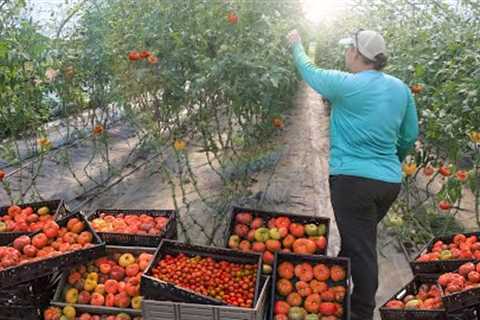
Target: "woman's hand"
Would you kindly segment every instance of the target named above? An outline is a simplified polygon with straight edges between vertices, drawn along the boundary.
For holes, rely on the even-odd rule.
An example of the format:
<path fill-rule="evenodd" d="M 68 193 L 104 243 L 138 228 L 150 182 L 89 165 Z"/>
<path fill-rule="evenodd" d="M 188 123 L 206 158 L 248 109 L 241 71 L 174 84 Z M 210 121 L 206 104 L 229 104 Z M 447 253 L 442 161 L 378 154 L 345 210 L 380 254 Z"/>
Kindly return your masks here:
<path fill-rule="evenodd" d="M 290 46 L 292 46 L 297 43 L 301 42 L 301 37 L 297 30 L 293 30 L 287 35 L 287 39 Z"/>

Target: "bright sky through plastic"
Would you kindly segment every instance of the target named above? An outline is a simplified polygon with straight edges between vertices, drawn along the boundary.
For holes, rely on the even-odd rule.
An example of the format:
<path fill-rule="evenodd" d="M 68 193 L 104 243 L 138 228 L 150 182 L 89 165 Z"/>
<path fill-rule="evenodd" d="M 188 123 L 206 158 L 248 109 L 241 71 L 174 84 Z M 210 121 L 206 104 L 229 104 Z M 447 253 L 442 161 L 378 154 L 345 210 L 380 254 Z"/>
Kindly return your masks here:
<path fill-rule="evenodd" d="M 303 0 L 303 8 L 307 19 L 316 24 L 320 23 L 321 21 L 328 20 L 337 16 L 341 11 L 347 7 L 351 0 Z M 27 0 L 28 7 L 32 9 L 31 14 L 36 22 L 38 22 L 43 26 L 53 18 L 49 15 L 53 12 L 55 12 L 57 19 L 66 15 L 68 9 L 74 4 L 78 2 L 78 0 Z M 255 0 L 259 2 L 264 0 Z"/>
<path fill-rule="evenodd" d="M 341 10 L 342 10 L 347 6 L 350 1 L 348 0 L 303 0 L 303 8 L 307 19 L 316 24 L 320 23 L 321 21 L 330 19 L 337 16 Z"/>

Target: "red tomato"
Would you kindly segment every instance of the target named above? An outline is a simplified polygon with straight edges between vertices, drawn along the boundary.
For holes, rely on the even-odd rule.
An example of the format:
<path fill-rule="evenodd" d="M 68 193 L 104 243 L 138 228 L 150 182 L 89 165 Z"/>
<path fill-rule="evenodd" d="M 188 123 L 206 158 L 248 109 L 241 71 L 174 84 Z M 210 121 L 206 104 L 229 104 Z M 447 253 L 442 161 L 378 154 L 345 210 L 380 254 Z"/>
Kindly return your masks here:
<path fill-rule="evenodd" d="M 131 61 L 137 61 L 141 59 L 141 55 L 138 51 L 134 50 L 130 52 L 129 51 L 128 58 Z"/>
<path fill-rule="evenodd" d="M 442 210 L 449 210 L 451 207 L 451 205 L 449 201 L 445 200 L 441 200 L 438 205 L 438 207 Z"/>
<path fill-rule="evenodd" d="M 451 175 L 451 173 L 450 169 L 446 166 L 442 166 L 439 168 L 439 172 L 442 176 L 447 177 Z"/>

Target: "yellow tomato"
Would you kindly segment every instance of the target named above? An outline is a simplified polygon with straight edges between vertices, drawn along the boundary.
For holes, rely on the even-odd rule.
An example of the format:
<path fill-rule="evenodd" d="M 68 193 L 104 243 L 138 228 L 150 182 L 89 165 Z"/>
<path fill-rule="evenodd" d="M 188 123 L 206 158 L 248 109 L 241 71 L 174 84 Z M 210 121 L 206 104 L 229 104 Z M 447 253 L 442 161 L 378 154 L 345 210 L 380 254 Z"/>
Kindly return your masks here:
<path fill-rule="evenodd" d="M 469 133 L 469 136 L 472 142 L 476 143 L 480 143 L 480 132 L 478 131 L 473 131 Z"/>
<path fill-rule="evenodd" d="M 44 146 L 48 146 L 50 143 L 49 139 L 45 137 L 38 139 L 37 141 L 39 145 Z"/>
<path fill-rule="evenodd" d="M 63 308 L 63 314 L 66 318 L 70 320 L 74 320 L 76 316 L 76 311 L 74 307 L 70 305 L 68 305 Z"/>
<path fill-rule="evenodd" d="M 415 174 L 417 167 L 415 163 L 407 163 L 403 165 L 403 172 L 404 172 L 406 176 L 411 176 Z"/>
<path fill-rule="evenodd" d="M 284 128 L 284 122 L 282 118 L 277 116 L 278 117 L 273 117 L 272 120 L 272 124 L 275 128 L 280 129 Z"/>
<path fill-rule="evenodd" d="M 186 147 L 186 142 L 184 140 L 180 139 L 176 139 L 174 145 L 175 150 L 178 151 L 183 151 Z"/>
<path fill-rule="evenodd" d="M 87 278 L 85 281 L 84 286 L 84 290 L 89 291 L 89 292 L 94 290 L 97 286 L 97 281 L 90 279 Z"/>
<path fill-rule="evenodd" d="M 97 282 L 98 282 L 98 274 L 96 272 L 92 272 L 87 275 L 87 279 Z"/>

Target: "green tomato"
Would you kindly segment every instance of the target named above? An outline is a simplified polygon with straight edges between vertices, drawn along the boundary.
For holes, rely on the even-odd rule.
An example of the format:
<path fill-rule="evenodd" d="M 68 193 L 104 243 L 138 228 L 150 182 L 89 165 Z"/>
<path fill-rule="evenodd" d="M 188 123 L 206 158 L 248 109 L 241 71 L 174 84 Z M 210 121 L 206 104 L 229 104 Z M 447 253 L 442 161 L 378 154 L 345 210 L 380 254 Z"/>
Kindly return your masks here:
<path fill-rule="evenodd" d="M 317 235 L 321 236 L 326 234 L 326 226 L 325 224 L 321 224 L 317 226 Z"/>

